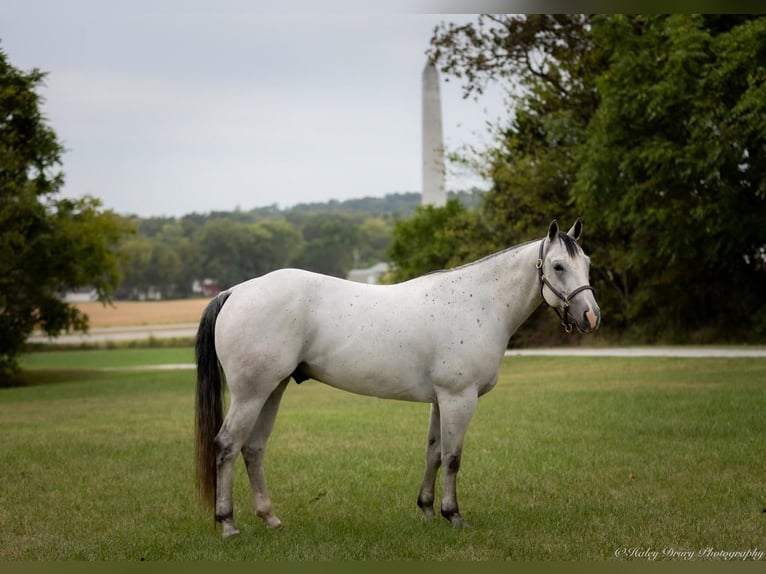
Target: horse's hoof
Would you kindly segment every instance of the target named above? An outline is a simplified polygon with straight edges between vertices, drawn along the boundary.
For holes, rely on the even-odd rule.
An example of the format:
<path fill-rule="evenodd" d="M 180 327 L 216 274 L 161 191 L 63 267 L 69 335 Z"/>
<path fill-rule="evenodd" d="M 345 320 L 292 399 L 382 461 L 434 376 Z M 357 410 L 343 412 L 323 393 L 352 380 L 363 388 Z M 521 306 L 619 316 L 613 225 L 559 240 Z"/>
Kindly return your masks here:
<path fill-rule="evenodd" d="M 468 528 L 468 523 L 464 520 L 462 516 L 458 515 L 453 515 L 450 519 L 451 524 L 455 528 Z"/>
<path fill-rule="evenodd" d="M 231 538 L 239 535 L 240 531 L 236 527 L 232 525 L 226 525 L 225 523 L 223 527 L 222 538 L 225 539 Z"/>
<path fill-rule="evenodd" d="M 436 517 L 436 515 L 433 509 L 434 508 L 423 508 L 423 519 L 428 522 L 429 522 L 433 521 Z"/>
<path fill-rule="evenodd" d="M 275 516 L 273 516 L 266 519 L 265 520 L 268 529 L 278 530 L 283 528 L 283 525 L 280 519 Z"/>

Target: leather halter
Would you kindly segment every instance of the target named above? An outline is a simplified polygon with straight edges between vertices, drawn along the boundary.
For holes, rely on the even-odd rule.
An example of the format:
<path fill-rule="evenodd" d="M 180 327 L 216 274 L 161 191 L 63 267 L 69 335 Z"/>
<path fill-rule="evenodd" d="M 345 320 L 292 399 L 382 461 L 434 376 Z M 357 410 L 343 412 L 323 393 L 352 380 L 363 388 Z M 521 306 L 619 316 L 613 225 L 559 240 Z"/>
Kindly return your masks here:
<path fill-rule="evenodd" d="M 567 333 L 571 333 L 573 329 L 573 325 L 569 319 L 569 303 L 575 296 L 584 291 L 589 290 L 595 293 L 595 290 L 589 285 L 583 285 L 573 290 L 569 295 L 565 295 L 555 287 L 551 283 L 543 272 L 545 238 L 540 242 L 539 256 L 536 263 L 540 285 L 540 293 L 543 300 L 547 302 L 543 294 L 543 290 L 546 285 L 554 295 L 563 302 L 563 311 L 557 307 L 549 304 L 549 306 L 555 310 L 559 317 L 562 325 Z"/>

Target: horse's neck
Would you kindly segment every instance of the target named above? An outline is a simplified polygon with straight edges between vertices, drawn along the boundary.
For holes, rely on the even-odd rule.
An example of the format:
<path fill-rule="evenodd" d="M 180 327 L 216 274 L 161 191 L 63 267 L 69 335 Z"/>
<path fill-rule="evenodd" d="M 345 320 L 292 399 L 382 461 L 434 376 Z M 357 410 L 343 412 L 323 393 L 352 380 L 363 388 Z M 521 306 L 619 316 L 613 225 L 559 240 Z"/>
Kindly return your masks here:
<path fill-rule="evenodd" d="M 534 241 L 503 251 L 465 269 L 475 277 L 476 283 L 483 290 L 486 297 L 493 302 L 493 307 L 505 316 L 509 339 L 540 304 L 541 300 L 536 264 L 539 253 L 539 243 Z"/>

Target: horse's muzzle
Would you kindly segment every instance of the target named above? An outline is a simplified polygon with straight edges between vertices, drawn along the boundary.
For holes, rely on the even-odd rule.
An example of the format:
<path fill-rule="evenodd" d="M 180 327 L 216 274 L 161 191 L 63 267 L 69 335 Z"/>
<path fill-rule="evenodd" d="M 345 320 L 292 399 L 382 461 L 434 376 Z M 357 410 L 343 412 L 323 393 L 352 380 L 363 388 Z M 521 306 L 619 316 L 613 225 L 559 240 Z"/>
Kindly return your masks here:
<path fill-rule="evenodd" d="M 588 327 L 587 331 L 595 331 L 599 327 L 600 323 L 600 312 L 595 312 L 590 308 L 584 312 L 584 324 Z"/>

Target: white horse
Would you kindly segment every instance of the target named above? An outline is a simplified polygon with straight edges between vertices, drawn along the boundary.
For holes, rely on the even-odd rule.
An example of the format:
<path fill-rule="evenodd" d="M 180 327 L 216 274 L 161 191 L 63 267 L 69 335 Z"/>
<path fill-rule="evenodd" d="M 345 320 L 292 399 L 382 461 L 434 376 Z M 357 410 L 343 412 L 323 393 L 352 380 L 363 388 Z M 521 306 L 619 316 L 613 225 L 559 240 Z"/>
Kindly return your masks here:
<path fill-rule="evenodd" d="M 434 518 L 434 487 L 439 466 L 444 466 L 441 514 L 456 526 L 462 523 L 455 489 L 464 436 L 479 398 L 494 387 L 509 338 L 543 300 L 558 311 L 568 332 L 574 324 L 582 333 L 597 329 L 601 314 L 589 284 L 589 259 L 576 242 L 583 227 L 579 219 L 565 235 L 553 221 L 544 239 L 522 244 L 460 267 L 393 285 L 366 285 L 294 269 L 284 269 L 241 283 L 215 297 L 202 314 L 196 344 L 198 374 L 196 408 L 198 481 L 203 499 L 215 508 L 215 519 L 222 524 L 224 538 L 238 533 L 233 516 L 232 487 L 234 460 L 242 452 L 253 492 L 256 513 L 272 529 L 282 525 L 274 513 L 263 473 L 263 457 L 283 393 L 291 377 L 298 383 L 310 378 L 338 388 L 370 396 L 431 403 L 424 477 L 417 501 L 427 519 Z M 223 421 L 222 368 L 231 394 L 230 408 Z"/>

